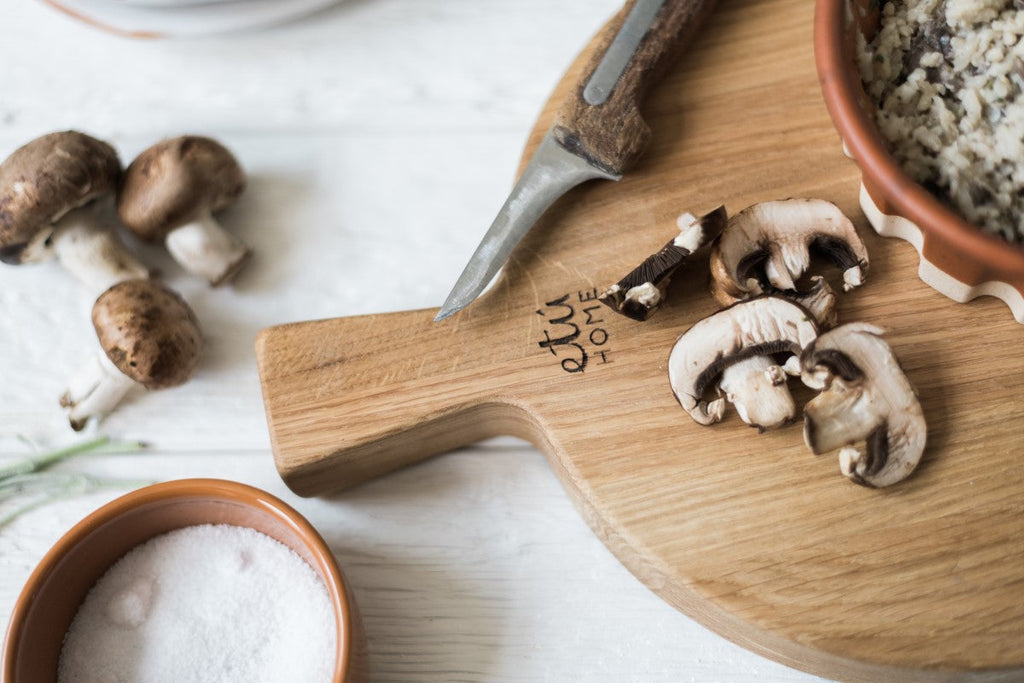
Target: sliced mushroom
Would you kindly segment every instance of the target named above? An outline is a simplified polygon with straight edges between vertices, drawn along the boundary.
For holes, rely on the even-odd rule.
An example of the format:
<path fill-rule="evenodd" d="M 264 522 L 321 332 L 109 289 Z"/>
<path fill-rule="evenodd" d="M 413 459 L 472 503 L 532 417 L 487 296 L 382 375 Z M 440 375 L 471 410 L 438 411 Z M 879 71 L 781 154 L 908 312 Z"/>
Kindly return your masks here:
<path fill-rule="evenodd" d="M 100 291 L 121 280 L 146 277 L 149 271 L 126 250 L 110 228 L 98 218 L 99 200 L 114 194 L 122 169 L 115 150 L 106 143 L 79 132 L 67 131 L 44 135 L 15 150 L 0 166 L 0 260 L 13 265 L 55 258 L 79 279 Z"/>
<path fill-rule="evenodd" d="M 842 473 L 858 484 L 873 487 L 889 486 L 907 477 L 918 465 L 926 443 L 926 423 L 917 396 L 888 344 L 881 337 L 883 330 L 864 323 L 849 323 L 823 334 L 806 348 L 801 359 L 803 381 L 810 387 L 823 390 L 806 404 L 804 410 L 804 440 L 813 453 L 820 454 L 839 449 L 840 468 Z"/>
<path fill-rule="evenodd" d="M 697 423 L 709 425 L 719 421 L 725 412 L 725 399 L 734 404 L 743 421 L 762 430 L 780 426 L 793 420 L 797 411 L 785 382 L 785 370 L 796 371 L 792 359 L 781 366 L 774 358 L 781 356 L 799 356 L 804 348 L 817 337 L 817 325 L 805 310 L 783 298 L 767 296 L 739 303 L 699 321 L 676 341 L 669 358 L 669 381 L 677 400 Z M 717 385 L 726 397 L 707 401 L 705 397 Z"/>
<path fill-rule="evenodd" d="M 795 290 L 791 292 L 778 293 L 793 301 L 809 312 L 818 324 L 820 329 L 829 329 L 835 326 L 837 319 L 835 308 L 837 298 L 835 292 L 824 277 L 815 275 L 810 278 L 810 285 L 805 289 Z"/>
<path fill-rule="evenodd" d="M 733 404 L 742 421 L 763 430 L 780 426 L 792 422 L 796 413 L 796 407 L 791 395 L 786 387 L 787 375 L 783 368 L 777 364 L 773 358 L 765 355 L 757 355 L 728 366 L 723 369 L 719 383 L 719 389 L 725 396 L 726 400 Z"/>
<path fill-rule="evenodd" d="M 608 288 L 599 298 L 601 302 L 630 318 L 641 321 L 646 320 L 663 300 L 671 277 L 687 257 L 716 238 L 725 227 L 727 216 L 724 205 L 698 218 L 688 213 L 681 214 L 676 221 L 681 233 L 657 252 L 649 257 L 617 283 Z"/>
<path fill-rule="evenodd" d="M 850 220 L 832 203 L 817 199 L 789 199 L 757 203 L 732 216 L 713 249 L 711 255 L 712 295 L 723 306 L 766 293 L 775 293 L 799 300 L 812 296 L 808 307 L 822 325 L 832 316 L 834 297 L 799 288 L 799 281 L 811 265 L 812 255 L 821 254 L 843 270 L 843 289 L 847 291 L 862 284 L 868 265 L 867 251 Z M 832 289 L 821 279 L 812 288 Z"/>
<path fill-rule="evenodd" d="M 160 142 L 145 150 L 131 163 L 125 173 L 118 197 L 118 212 L 123 222 L 140 237 L 152 241 L 163 241 L 173 258 L 189 272 L 204 277 L 214 286 L 231 279 L 247 262 L 252 250 L 239 239 L 227 231 L 211 215 L 233 204 L 246 187 L 246 177 L 240 165 L 230 151 L 212 139 L 196 136 L 183 136 Z"/>
<path fill-rule="evenodd" d="M 82 429 L 91 416 L 101 417 L 109 413 L 133 386 L 140 385 L 147 389 L 161 389 L 179 385 L 187 381 L 197 369 L 202 347 L 202 339 L 198 321 L 188 304 L 177 294 L 162 284 L 150 279 L 139 279 L 118 283 L 103 293 L 95 302 L 92 313 L 93 324 L 103 353 L 97 353 L 72 380 L 60 400 L 62 406 L 70 408 L 69 421 L 74 430 Z"/>

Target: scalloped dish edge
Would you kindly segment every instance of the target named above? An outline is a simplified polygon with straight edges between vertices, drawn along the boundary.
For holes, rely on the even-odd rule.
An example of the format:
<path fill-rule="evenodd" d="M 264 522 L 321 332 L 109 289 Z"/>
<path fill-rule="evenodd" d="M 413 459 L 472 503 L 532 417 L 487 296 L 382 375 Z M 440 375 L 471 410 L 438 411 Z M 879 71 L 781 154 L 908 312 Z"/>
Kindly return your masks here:
<path fill-rule="evenodd" d="M 1012 286 L 1004 282 L 996 281 L 989 281 L 976 285 L 970 285 L 954 278 L 927 260 L 922 253 L 923 237 L 920 228 L 913 222 L 903 217 L 883 213 L 874 202 L 862 182 L 860 188 L 860 205 L 870 224 L 879 235 L 898 238 L 910 243 L 917 251 L 920 258 L 918 272 L 919 278 L 929 286 L 956 302 L 966 303 L 980 296 L 992 296 L 1001 300 L 1008 306 L 1017 322 L 1024 324 L 1024 296 Z"/>

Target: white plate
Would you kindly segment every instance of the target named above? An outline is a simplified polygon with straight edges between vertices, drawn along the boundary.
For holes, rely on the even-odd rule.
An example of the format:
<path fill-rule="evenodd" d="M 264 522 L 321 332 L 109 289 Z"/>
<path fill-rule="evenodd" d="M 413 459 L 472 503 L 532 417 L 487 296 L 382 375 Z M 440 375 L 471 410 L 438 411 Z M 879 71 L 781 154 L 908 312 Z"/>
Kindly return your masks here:
<path fill-rule="evenodd" d="M 337 3 L 337 0 L 42 0 L 48 4 L 88 24 L 120 35 L 144 38 L 167 37 L 187 37 L 219 34 L 261 28 L 298 18 Z"/>
<path fill-rule="evenodd" d="M 150 7 L 173 8 L 178 8 L 199 5 L 224 3 L 225 2 L 234 2 L 239 0 L 107 0 L 108 4 L 124 6 Z"/>

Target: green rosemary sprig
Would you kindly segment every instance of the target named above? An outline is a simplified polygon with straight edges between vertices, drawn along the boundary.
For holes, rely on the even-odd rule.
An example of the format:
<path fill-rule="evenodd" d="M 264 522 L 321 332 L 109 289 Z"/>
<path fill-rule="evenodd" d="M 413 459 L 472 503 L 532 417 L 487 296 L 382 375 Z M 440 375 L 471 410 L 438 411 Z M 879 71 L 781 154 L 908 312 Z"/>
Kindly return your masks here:
<path fill-rule="evenodd" d="M 38 471 L 76 455 L 87 453 L 102 453 L 107 454 L 136 452 L 147 447 L 143 442 L 129 441 L 114 441 L 107 436 L 100 436 L 85 441 L 41 454 L 27 457 L 0 468 L 0 481 L 15 475 Z"/>
<path fill-rule="evenodd" d="M 42 471 L 51 466 L 77 455 L 88 453 L 98 454 L 133 453 L 145 448 L 145 443 L 132 441 L 115 441 L 106 436 L 101 436 L 75 444 L 18 460 L 0 468 L 0 503 L 28 496 L 34 496 L 33 500 L 0 517 L 0 529 L 21 515 L 44 505 L 102 489 L 122 487 L 133 488 L 151 483 L 150 481 L 128 480 L 98 477 L 78 472 L 62 472 Z"/>

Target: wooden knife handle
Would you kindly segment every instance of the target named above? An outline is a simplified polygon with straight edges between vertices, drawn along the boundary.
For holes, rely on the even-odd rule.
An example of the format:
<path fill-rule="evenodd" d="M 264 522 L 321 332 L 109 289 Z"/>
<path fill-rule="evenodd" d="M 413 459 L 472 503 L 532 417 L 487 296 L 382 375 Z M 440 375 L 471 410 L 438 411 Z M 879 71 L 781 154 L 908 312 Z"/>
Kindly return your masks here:
<path fill-rule="evenodd" d="M 659 80 L 667 68 L 691 41 L 705 17 L 713 10 L 714 0 L 629 0 L 598 37 L 598 46 L 594 57 L 584 70 L 582 78 L 557 115 L 553 130 L 556 138 L 563 147 L 580 155 L 607 171 L 619 175 L 635 163 L 643 153 L 650 136 L 650 129 L 639 113 L 639 106 L 648 89 Z"/>

